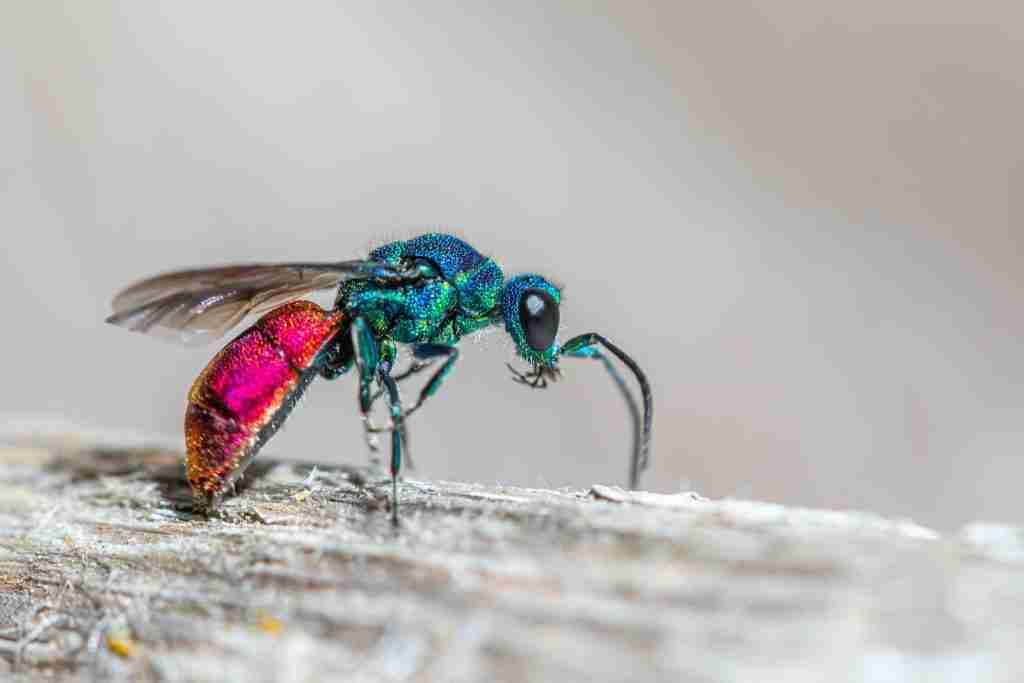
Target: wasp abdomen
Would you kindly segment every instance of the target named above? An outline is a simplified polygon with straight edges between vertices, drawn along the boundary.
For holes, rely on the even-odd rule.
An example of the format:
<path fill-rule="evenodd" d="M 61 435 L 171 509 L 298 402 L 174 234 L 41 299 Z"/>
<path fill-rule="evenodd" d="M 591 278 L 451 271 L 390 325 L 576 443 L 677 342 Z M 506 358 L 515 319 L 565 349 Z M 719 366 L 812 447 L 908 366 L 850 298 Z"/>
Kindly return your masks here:
<path fill-rule="evenodd" d="M 214 357 L 195 381 L 189 393 L 185 421 L 187 477 L 197 500 L 208 506 L 215 506 L 225 491 L 229 489 L 261 447 L 278 429 L 295 403 L 318 372 L 323 349 L 338 333 L 344 322 L 344 314 L 336 310 L 327 311 L 312 302 L 296 301 L 272 310 L 228 344 Z"/>

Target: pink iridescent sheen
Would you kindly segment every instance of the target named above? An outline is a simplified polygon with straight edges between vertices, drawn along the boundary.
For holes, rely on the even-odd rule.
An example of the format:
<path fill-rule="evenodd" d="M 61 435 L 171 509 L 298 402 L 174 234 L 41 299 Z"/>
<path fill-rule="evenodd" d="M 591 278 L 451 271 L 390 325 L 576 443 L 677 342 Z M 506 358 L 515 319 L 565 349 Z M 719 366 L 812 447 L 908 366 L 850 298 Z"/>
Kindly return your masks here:
<path fill-rule="evenodd" d="M 204 395 L 216 397 L 215 405 L 243 425 L 249 425 L 259 422 L 262 416 L 279 401 L 278 395 L 282 390 L 286 391 L 297 380 L 297 374 L 279 348 L 263 335 L 259 328 L 253 328 L 241 335 L 221 352 L 205 377 Z"/>
<path fill-rule="evenodd" d="M 327 311 L 310 302 L 296 301 L 282 306 L 270 312 L 231 342 L 213 358 L 191 388 L 185 421 L 188 478 L 197 497 L 208 499 L 221 493 L 241 472 L 236 470 L 240 462 L 255 444 L 260 431 L 267 427 L 285 402 L 301 385 L 302 373 L 309 368 L 327 340 L 334 336 L 343 323 L 343 315 L 336 311 Z"/>

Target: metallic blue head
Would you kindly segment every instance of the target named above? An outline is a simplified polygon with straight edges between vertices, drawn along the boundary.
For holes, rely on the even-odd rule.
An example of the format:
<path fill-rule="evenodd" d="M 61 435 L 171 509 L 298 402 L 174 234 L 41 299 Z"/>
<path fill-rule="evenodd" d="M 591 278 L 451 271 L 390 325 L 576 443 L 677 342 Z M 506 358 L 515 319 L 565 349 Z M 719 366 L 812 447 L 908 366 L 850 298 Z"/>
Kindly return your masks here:
<path fill-rule="evenodd" d="M 527 274 L 518 276 L 508 281 L 502 292 L 502 314 L 507 331 L 512 338 L 521 357 L 536 367 L 555 368 L 559 349 L 557 338 L 559 319 L 560 291 L 540 275 Z"/>

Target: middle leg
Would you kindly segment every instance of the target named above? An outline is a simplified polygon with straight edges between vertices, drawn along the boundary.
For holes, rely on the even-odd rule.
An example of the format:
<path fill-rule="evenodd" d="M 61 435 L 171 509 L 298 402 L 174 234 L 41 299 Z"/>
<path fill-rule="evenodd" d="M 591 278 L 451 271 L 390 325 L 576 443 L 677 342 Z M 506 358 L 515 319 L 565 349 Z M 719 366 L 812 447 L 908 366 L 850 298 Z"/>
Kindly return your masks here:
<path fill-rule="evenodd" d="M 413 347 L 413 362 L 411 366 L 401 373 L 392 377 L 396 382 L 400 382 L 430 367 L 437 358 L 446 358 L 445 362 L 438 368 L 423 387 L 416 403 L 403 414 L 407 417 L 420 408 L 425 400 L 436 393 L 458 359 L 459 353 L 456 348 L 442 344 L 422 343 Z M 371 405 L 386 392 L 386 387 L 382 387 L 371 399 Z M 386 431 L 386 429 L 370 425 L 369 431 L 375 433 Z"/>

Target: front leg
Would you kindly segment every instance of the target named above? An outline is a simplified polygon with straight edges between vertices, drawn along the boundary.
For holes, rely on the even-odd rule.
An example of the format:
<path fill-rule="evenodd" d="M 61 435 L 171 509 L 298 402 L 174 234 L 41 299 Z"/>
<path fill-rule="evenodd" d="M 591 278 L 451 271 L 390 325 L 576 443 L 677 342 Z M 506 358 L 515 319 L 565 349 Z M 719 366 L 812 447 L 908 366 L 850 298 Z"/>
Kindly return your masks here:
<path fill-rule="evenodd" d="M 643 436 L 641 411 L 625 379 L 618 371 L 609 359 L 595 345 L 589 345 L 574 350 L 562 352 L 565 357 L 592 359 L 600 362 L 614 382 L 625 401 L 630 414 L 633 427 L 632 444 L 633 461 L 638 465 L 631 465 L 631 472 L 630 476 L 631 484 L 634 488 L 637 475 L 636 469 L 642 464 L 642 452 L 641 447 Z"/>
<path fill-rule="evenodd" d="M 432 360 L 423 361 L 415 359 L 404 371 L 393 376 L 395 382 L 399 384 L 408 379 L 415 376 L 432 365 Z M 371 401 L 372 405 L 386 393 L 386 388 L 380 387 L 372 397 Z M 373 431 L 378 432 L 385 430 L 376 427 Z"/>
<path fill-rule="evenodd" d="M 425 343 L 414 346 L 413 352 L 415 361 L 421 363 L 423 368 L 437 358 L 446 358 L 446 360 L 430 378 L 421 391 L 418 399 L 414 406 L 405 413 L 406 417 L 410 415 L 421 407 L 425 400 L 436 393 L 445 379 L 452 369 L 459 355 L 458 350 L 453 347 L 440 344 Z"/>
<path fill-rule="evenodd" d="M 634 434 L 640 434 L 639 439 L 634 438 L 634 447 L 631 460 L 629 480 L 631 489 L 637 489 L 640 473 L 647 467 L 650 449 L 653 403 L 651 388 L 646 375 L 635 361 L 621 349 L 602 335 L 595 333 L 586 333 L 575 337 L 566 342 L 560 349 L 560 355 L 600 360 L 612 376 L 626 400 L 634 422 Z M 639 418 L 639 410 L 621 378 L 600 351 L 599 345 L 616 357 L 632 371 L 641 389 L 643 408 L 642 423 Z"/>

